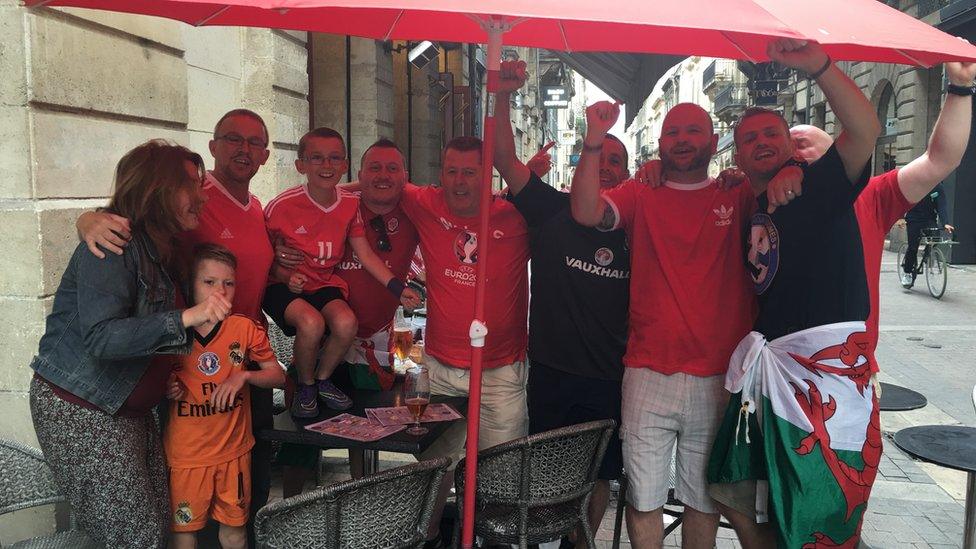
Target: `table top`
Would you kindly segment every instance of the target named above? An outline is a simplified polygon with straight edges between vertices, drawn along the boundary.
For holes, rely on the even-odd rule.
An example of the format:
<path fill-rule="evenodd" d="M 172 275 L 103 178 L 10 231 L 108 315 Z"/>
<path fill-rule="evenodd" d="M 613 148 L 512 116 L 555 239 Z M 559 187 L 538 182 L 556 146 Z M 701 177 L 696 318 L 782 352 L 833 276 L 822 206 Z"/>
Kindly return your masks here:
<path fill-rule="evenodd" d="M 287 411 L 277 414 L 274 418 L 274 427 L 260 430 L 256 435 L 261 439 L 278 441 L 330 449 L 345 449 L 349 448 L 415 454 L 426 450 L 454 421 L 431 422 L 423 423 L 429 433 L 418 436 L 401 431 L 375 441 L 358 441 L 340 437 L 331 436 L 306 429 L 303 427 L 344 413 L 365 417 L 365 408 L 388 407 L 398 405 L 400 392 L 399 385 L 388 391 L 357 390 L 347 393 L 353 401 L 353 405 L 349 410 L 343 411 L 330 410 L 320 403 L 320 414 L 317 418 L 296 419 Z M 467 398 L 431 395 L 431 403 L 445 403 L 451 405 L 463 416 L 467 413 Z"/>
<path fill-rule="evenodd" d="M 915 457 L 941 466 L 972 473 L 976 473 L 976 428 L 965 426 L 926 425 L 907 428 L 897 432 L 894 437 L 894 441 L 898 447 Z"/>
<path fill-rule="evenodd" d="M 881 382 L 881 397 L 879 405 L 881 411 L 904 411 L 918 409 L 927 405 L 927 400 L 925 396 L 913 390 L 889 383 Z"/>

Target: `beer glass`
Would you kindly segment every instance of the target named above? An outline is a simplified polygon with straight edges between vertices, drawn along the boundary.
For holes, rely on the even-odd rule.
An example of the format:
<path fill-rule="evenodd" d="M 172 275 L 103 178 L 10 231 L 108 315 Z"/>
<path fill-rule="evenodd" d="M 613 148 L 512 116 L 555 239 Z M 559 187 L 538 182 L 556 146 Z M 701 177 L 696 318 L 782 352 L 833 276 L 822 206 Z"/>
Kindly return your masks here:
<path fill-rule="evenodd" d="M 404 400 L 415 421 L 414 425 L 407 429 L 406 432 L 412 435 L 422 435 L 427 433 L 428 429 L 420 425 L 420 419 L 430 401 L 430 390 L 429 373 L 426 367 L 420 366 L 407 369 L 404 381 L 403 390 Z"/>

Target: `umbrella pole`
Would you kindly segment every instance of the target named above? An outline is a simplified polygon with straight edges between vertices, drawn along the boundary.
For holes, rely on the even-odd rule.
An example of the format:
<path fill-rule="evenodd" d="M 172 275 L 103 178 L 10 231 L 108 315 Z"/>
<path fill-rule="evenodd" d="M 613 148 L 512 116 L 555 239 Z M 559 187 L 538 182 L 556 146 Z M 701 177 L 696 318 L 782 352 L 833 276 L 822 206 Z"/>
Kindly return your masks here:
<path fill-rule="evenodd" d="M 488 248 L 490 240 L 489 225 L 489 214 L 491 209 L 494 141 L 495 127 L 494 114 L 497 85 L 500 70 L 502 37 L 508 26 L 500 17 L 481 21 L 488 34 L 487 61 L 487 104 L 483 128 L 484 133 L 482 157 L 483 171 L 480 205 L 480 221 L 478 241 L 478 259 L 474 318 L 469 331 L 472 349 L 472 359 L 470 372 L 465 461 L 466 463 L 464 485 L 462 541 L 463 549 L 471 549 L 473 545 L 478 444 L 479 436 L 483 349 L 487 332 L 484 317 L 487 281 Z M 492 281 L 498 283 L 508 283 L 511 281 Z"/>

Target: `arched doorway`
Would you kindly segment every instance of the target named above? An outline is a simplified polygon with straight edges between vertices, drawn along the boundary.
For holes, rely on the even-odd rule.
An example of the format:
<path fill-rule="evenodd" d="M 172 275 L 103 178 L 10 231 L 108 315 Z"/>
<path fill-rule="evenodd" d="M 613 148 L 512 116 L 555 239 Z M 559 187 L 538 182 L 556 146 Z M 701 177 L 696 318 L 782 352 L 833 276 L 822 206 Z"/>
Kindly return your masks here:
<path fill-rule="evenodd" d="M 876 96 L 877 114 L 882 130 L 877 142 L 874 158 L 873 174 L 877 175 L 897 168 L 897 136 L 899 132 L 899 123 L 897 113 L 897 105 L 893 87 L 890 82 L 884 82 L 880 94 Z"/>

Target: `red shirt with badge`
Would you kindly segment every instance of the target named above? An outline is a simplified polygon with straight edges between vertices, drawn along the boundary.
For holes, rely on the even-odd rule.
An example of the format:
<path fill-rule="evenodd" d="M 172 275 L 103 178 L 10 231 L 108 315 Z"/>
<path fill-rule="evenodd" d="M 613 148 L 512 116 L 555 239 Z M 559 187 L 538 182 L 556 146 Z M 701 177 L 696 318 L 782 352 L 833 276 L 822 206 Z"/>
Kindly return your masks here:
<path fill-rule="evenodd" d="M 304 254 L 304 261 L 295 269 L 307 277 L 303 292 L 313 292 L 325 287 L 339 287 L 348 298 L 347 283 L 333 272 L 345 254 L 349 237 L 365 236 L 359 211 L 359 197 L 341 188 L 336 189 L 336 200 L 332 205 L 325 207 L 315 202 L 309 194 L 307 185 L 299 185 L 283 192 L 269 202 L 265 212 L 267 229 L 271 239 L 275 240 L 280 236 L 288 247 L 299 250 Z"/>
<path fill-rule="evenodd" d="M 866 275 L 870 301 L 870 313 L 867 320 L 867 332 L 872 352 L 867 355 L 872 372 L 878 372 L 879 368 L 874 352 L 877 348 L 879 336 L 879 290 L 881 262 L 885 237 L 890 229 L 913 205 L 903 194 L 898 184 L 898 169 L 871 178 L 854 203 L 854 207 L 861 235 Z"/>
<path fill-rule="evenodd" d="M 196 229 L 186 233 L 190 244 L 211 243 L 223 245 L 235 255 L 238 265 L 236 271 L 236 288 L 233 311 L 264 325 L 266 320 L 260 308 L 268 276 L 275 255 L 265 227 L 264 213 L 260 202 L 253 194 L 249 194 L 247 204 L 240 204 L 209 171 L 205 179 L 203 189 L 208 198 L 199 216 L 200 222 Z"/>
<path fill-rule="evenodd" d="M 648 368 L 667 375 L 679 372 L 697 376 L 721 375 L 726 372 L 732 352 L 741 339 L 751 330 L 756 310 L 753 288 L 743 260 L 746 231 L 756 202 L 749 185 L 740 185 L 730 190 L 720 190 L 712 178 L 697 184 L 683 185 L 667 182 L 657 189 L 631 180 L 603 193 L 604 199 L 616 212 L 617 224 L 613 229 L 622 228 L 627 232 L 631 250 L 630 306 L 627 349 L 624 358 L 625 367 Z"/>
<path fill-rule="evenodd" d="M 469 368 L 471 359 L 469 328 L 473 318 L 477 272 L 479 231 L 479 217 L 465 218 L 455 216 L 449 211 L 441 188 L 406 184 L 400 206 L 415 225 L 420 238 L 420 247 L 427 270 L 428 312 L 426 329 L 425 352 L 443 363 L 460 368 Z M 488 255 L 485 319 L 489 331 L 483 353 L 484 367 L 490 368 L 502 366 L 524 359 L 527 342 L 528 281 L 527 264 L 529 258 L 528 233 L 524 219 L 511 203 L 496 197 L 490 204 L 491 243 Z"/>
<path fill-rule="evenodd" d="M 358 337 L 367 338 L 388 327 L 400 302 L 378 281 L 364 269 L 351 248 L 347 247 L 345 255 L 336 268 L 336 274 L 347 283 L 349 290 L 349 306 L 356 315 L 359 326 Z M 361 202 L 360 211 L 366 238 L 372 249 L 397 278 L 406 281 L 411 262 L 418 245 L 417 230 L 399 206 L 383 216 L 374 213 Z M 389 249 L 384 249 L 378 243 L 383 239 Z"/>
<path fill-rule="evenodd" d="M 215 465 L 241 456 L 252 448 L 255 441 L 251 429 L 250 394 L 247 384 L 238 392 L 232 405 L 226 408 L 217 408 L 210 403 L 211 396 L 218 386 L 226 381 L 233 372 L 245 370 L 248 361 L 263 362 L 276 360 L 264 329 L 242 315 L 231 315 L 214 327 L 210 334 L 202 336 L 194 329 L 190 329 L 194 340 L 190 355 L 172 357 L 171 365 L 178 379 L 186 389 L 181 398 L 170 401 L 168 419 L 163 438 L 168 464 L 172 467 L 183 468 Z"/>

